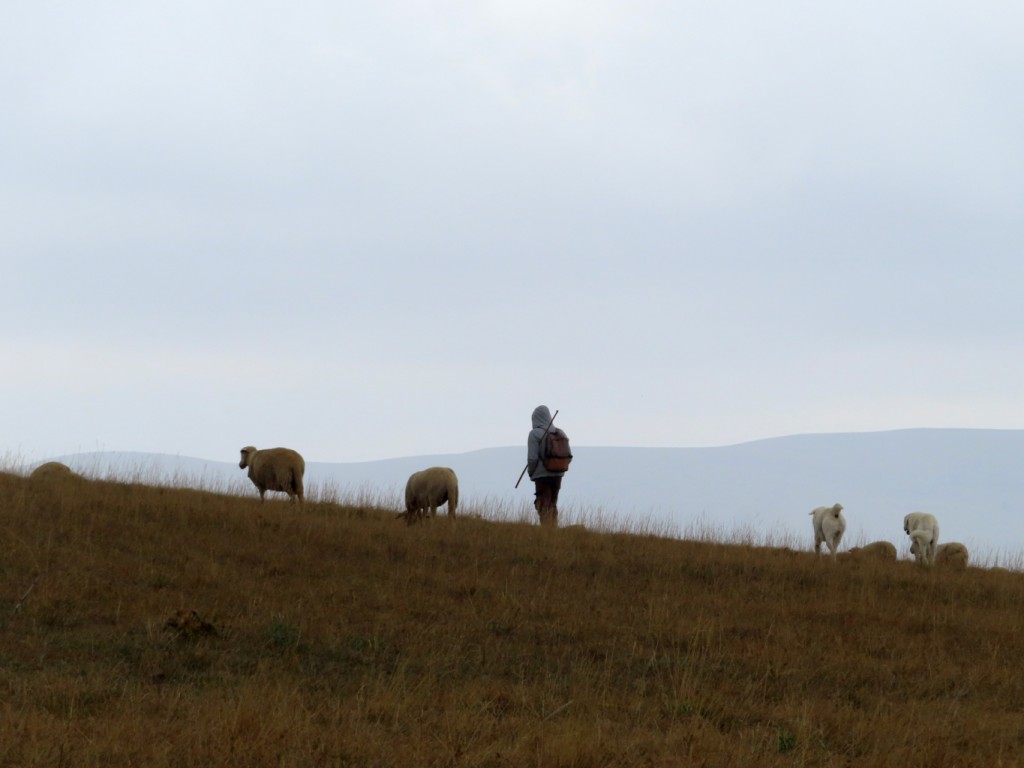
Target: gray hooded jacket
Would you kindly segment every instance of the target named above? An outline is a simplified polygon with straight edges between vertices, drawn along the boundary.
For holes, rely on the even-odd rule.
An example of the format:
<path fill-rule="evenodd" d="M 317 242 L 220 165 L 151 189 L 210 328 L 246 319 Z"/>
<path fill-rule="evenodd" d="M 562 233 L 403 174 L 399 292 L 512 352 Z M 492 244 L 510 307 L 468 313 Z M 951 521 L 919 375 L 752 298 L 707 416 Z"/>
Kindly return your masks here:
<path fill-rule="evenodd" d="M 540 459 L 540 444 L 546 428 L 551 421 L 551 413 L 547 406 L 541 405 L 535 408 L 532 414 L 532 429 L 528 435 L 527 446 L 527 468 L 531 480 L 547 477 L 561 477 L 565 472 L 553 472 L 546 469 Z M 557 428 L 553 424 L 549 430 L 553 431 Z"/>

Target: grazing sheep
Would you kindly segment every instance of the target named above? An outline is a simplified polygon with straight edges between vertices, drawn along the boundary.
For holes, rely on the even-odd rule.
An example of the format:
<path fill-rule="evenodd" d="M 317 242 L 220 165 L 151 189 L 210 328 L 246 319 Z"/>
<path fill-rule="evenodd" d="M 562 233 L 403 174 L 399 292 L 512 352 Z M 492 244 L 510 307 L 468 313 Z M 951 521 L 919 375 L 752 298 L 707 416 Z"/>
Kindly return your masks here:
<path fill-rule="evenodd" d="M 912 542 L 910 552 L 915 555 L 917 562 L 929 565 L 933 563 L 939 536 L 939 526 L 935 517 L 929 513 L 919 512 L 913 512 L 906 515 L 904 519 L 904 530 L 910 537 Z"/>
<path fill-rule="evenodd" d="M 969 554 L 965 545 L 958 542 L 950 542 L 939 545 L 936 549 L 934 561 L 935 565 L 941 567 L 946 567 L 961 570 L 967 568 L 969 560 Z"/>
<path fill-rule="evenodd" d="M 433 517 L 436 513 L 437 507 L 447 502 L 447 513 L 449 517 L 455 517 L 458 503 L 458 480 L 454 471 L 446 467 L 432 467 L 413 473 L 408 479 L 405 491 L 406 510 L 404 514 L 407 523 L 411 525 L 424 517 Z"/>
<path fill-rule="evenodd" d="M 814 516 L 812 520 L 815 536 L 815 552 L 820 555 L 820 546 L 824 541 L 834 559 L 841 539 L 845 531 L 846 523 L 841 513 L 843 508 L 841 504 L 837 503 L 831 507 L 817 507 L 808 514 Z"/>
<path fill-rule="evenodd" d="M 851 547 L 846 554 L 857 559 L 868 559 L 884 561 L 891 561 L 895 562 L 897 558 L 897 551 L 895 546 L 891 543 L 887 541 L 876 541 L 860 547 Z"/>
<path fill-rule="evenodd" d="M 46 479 L 67 478 L 75 476 L 75 473 L 66 465 L 60 462 L 52 461 L 40 465 L 33 470 L 30 475 L 31 478 L 42 478 Z"/>
<path fill-rule="evenodd" d="M 304 495 L 303 480 L 305 465 L 302 456 L 295 451 L 287 448 L 277 448 L 258 450 L 252 445 L 241 449 L 241 460 L 238 466 L 243 469 L 249 467 L 248 476 L 257 488 L 262 502 L 267 491 L 286 493 L 292 502 L 297 498 L 299 503 L 303 503 Z"/>

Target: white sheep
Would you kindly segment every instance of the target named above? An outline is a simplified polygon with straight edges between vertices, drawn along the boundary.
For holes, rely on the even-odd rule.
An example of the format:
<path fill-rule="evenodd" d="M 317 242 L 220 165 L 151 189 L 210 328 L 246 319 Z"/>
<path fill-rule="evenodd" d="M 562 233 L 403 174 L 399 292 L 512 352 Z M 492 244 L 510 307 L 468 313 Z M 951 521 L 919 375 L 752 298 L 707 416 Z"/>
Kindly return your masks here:
<path fill-rule="evenodd" d="M 404 514 L 407 523 L 411 525 L 424 517 L 435 515 L 438 507 L 447 502 L 447 513 L 449 517 L 455 517 L 458 503 L 458 481 L 455 472 L 447 467 L 433 467 L 413 473 L 408 479 L 405 491 L 406 510 Z"/>
<path fill-rule="evenodd" d="M 936 549 L 934 561 L 935 565 L 941 567 L 947 567 L 960 570 L 967 568 L 969 561 L 969 553 L 967 548 L 964 544 L 957 542 L 949 542 L 939 545 Z"/>
<path fill-rule="evenodd" d="M 827 546 L 832 556 L 836 556 L 839 544 L 846 528 L 846 522 L 841 513 L 843 508 L 841 504 L 836 503 L 831 507 L 818 507 L 810 512 L 815 535 L 815 552 L 820 555 L 820 545 L 824 542 Z"/>
<path fill-rule="evenodd" d="M 904 519 L 904 531 L 911 537 L 911 546 L 910 551 L 915 557 L 917 562 L 929 565 L 933 563 L 939 536 L 939 526 L 937 520 L 932 514 L 921 512 L 913 512 L 906 515 Z"/>
<path fill-rule="evenodd" d="M 895 546 L 891 543 L 887 541 L 875 541 L 860 547 L 851 547 L 846 554 L 855 559 L 867 559 L 896 562 L 897 557 L 897 551 Z"/>
<path fill-rule="evenodd" d="M 248 476 L 257 488 L 262 502 L 267 491 L 287 493 L 290 501 L 297 500 L 302 505 L 304 497 L 303 481 L 305 465 L 304 460 L 298 452 L 287 448 L 277 448 L 258 450 L 253 446 L 248 446 L 241 449 L 241 459 L 238 467 L 243 469 L 249 467 Z"/>

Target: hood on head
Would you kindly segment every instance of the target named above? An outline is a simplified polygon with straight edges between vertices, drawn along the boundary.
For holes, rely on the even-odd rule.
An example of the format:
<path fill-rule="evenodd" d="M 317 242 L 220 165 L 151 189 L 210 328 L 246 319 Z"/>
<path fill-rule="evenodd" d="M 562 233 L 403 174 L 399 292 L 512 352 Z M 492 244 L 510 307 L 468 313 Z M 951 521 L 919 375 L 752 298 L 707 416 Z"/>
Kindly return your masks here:
<path fill-rule="evenodd" d="M 551 414 L 549 408 L 543 404 L 535 408 L 532 414 L 532 426 L 535 428 L 539 428 L 543 429 L 547 427 L 551 421 Z"/>

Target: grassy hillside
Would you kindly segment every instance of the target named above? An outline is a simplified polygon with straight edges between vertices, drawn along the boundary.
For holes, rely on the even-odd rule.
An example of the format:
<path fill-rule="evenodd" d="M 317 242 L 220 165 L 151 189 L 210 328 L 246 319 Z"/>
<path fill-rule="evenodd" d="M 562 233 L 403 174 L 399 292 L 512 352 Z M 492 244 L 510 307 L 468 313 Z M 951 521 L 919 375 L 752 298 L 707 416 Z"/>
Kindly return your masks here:
<path fill-rule="evenodd" d="M 795 766 L 802 765 L 987 766 L 1024 764 L 1023 576 L 998 571 L 928 572 L 908 563 L 881 565 L 819 560 L 809 553 L 468 519 L 405 527 L 388 510 L 323 503 L 297 507 L 220 494 L 83 480 L 40 482 L 0 473 L 0 766 Z"/>

